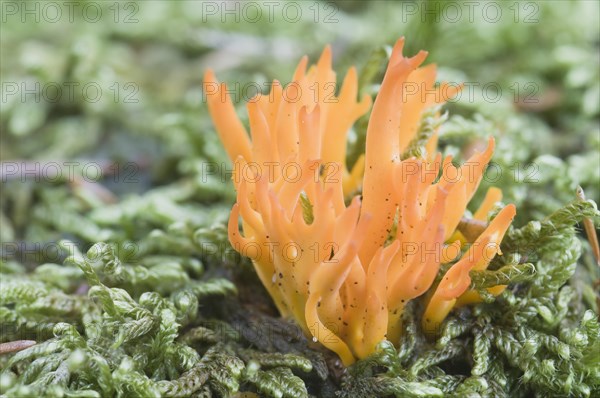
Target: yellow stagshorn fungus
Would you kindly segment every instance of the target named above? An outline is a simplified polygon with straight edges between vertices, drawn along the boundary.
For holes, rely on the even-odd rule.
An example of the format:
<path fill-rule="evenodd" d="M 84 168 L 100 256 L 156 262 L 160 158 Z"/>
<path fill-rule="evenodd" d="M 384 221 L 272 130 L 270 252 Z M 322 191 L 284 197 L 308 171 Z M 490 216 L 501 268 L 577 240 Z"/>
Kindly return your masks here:
<path fill-rule="evenodd" d="M 277 80 L 273 81 L 271 94 L 254 98 L 248 105 L 252 143 L 237 116 L 227 93 L 225 84 L 218 84 L 211 70 L 207 71 L 204 79 L 210 112 L 230 158 L 234 161 L 241 155 L 247 163 L 272 164 L 269 168 L 276 174 L 281 173 L 278 169 L 284 162 L 288 162 L 297 157 L 301 163 L 309 158 L 320 159 L 324 164 L 337 165 L 344 168 L 343 183 L 346 193 L 352 192 L 358 188 L 363 171 L 363 162 L 362 158 L 356 163 L 351 173 L 346 169 L 346 135 L 356 120 L 367 112 L 371 105 L 371 98 L 366 94 L 360 102 L 355 101 L 359 90 L 356 68 L 351 68 L 346 75 L 339 95 L 335 97 L 336 75 L 332 68 L 332 55 L 329 45 L 323 52 L 318 64 L 306 71 L 308 59 L 305 55 L 297 67 L 291 83 L 284 89 Z M 314 130 L 302 135 L 302 130 L 307 128 L 306 123 L 314 123 Z M 316 108 L 317 114 L 310 115 L 302 109 L 310 111 Z"/>
<path fill-rule="evenodd" d="M 456 230 L 492 156 L 495 141 L 490 138 L 487 149 L 474 155 L 460 167 L 453 166 L 451 156 L 442 159 L 441 155 L 401 160 L 400 155 L 416 135 L 421 115 L 429 108 L 443 103 L 454 91 L 443 85 L 435 87 L 435 65 L 418 68 L 426 56 L 425 51 L 406 59 L 402 54 L 404 40 L 400 39 L 394 46 L 381 88 L 372 108 L 367 131 L 366 153 L 349 172 L 345 165 L 346 134 L 356 120 L 372 106 L 369 96 L 357 103 L 358 83 L 355 68 L 349 69 L 337 98 L 335 94 L 335 75 L 331 68 L 331 49 L 327 47 L 316 65 L 306 71 L 307 57 L 302 59 L 290 84 L 285 88 L 275 81 L 269 94 L 256 97 L 248 103 L 250 138 L 236 114 L 224 84 L 219 84 L 210 70 L 205 73 L 205 90 L 211 115 L 228 154 L 234 163 L 234 184 L 237 190 L 237 200 L 229 219 L 229 238 L 235 249 L 251 259 L 260 278 L 283 316 L 294 318 L 307 335 L 338 354 L 346 366 L 373 352 L 384 338 L 398 344 L 401 333 L 401 314 L 406 303 L 430 290 L 422 324 L 426 331 L 434 330 L 454 306 L 482 300 L 477 293 L 469 290 L 469 270 L 484 269 L 498 252 L 499 243 L 515 215 L 514 205 L 505 206 L 460 257 L 461 247 L 467 245 L 466 238 Z M 499 190 L 491 189 L 475 216 L 481 223 L 501 196 Z M 437 287 L 430 289 L 442 263 L 448 263 L 458 258 Z M 362 187 L 362 196 L 355 196 L 347 206 L 345 197 Z M 504 286 L 488 289 L 493 294 L 499 294 Z M 427 146 L 431 152 L 437 140 L 434 136 Z M 238 221 L 241 216 L 243 233 L 239 229 Z"/>

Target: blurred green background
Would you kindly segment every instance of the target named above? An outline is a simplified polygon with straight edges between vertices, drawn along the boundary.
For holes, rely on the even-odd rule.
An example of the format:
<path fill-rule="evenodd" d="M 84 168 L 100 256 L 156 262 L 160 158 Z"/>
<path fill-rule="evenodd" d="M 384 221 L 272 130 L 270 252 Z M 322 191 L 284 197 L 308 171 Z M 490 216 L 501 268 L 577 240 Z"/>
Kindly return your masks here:
<path fill-rule="evenodd" d="M 440 67 L 439 80 L 468 83 L 459 100 L 449 104 L 450 120 L 442 128 L 441 146 L 445 152 L 459 154 L 475 140 L 493 134 L 499 143 L 494 160 L 503 169 L 503 176 L 483 183 L 503 187 L 506 201 L 518 204 L 520 222 L 541 216 L 572 199 L 576 185 L 581 184 L 591 199 L 598 200 L 600 179 L 599 96 L 599 3 L 595 1 L 487 2 L 404 2 L 382 1 L 360 2 L 109 1 L 76 3 L 2 1 L 1 64 L 2 93 L 0 155 L 3 161 L 2 240 L 53 241 L 68 231 L 81 237 L 82 232 L 65 219 L 71 214 L 91 229 L 82 236 L 91 242 L 111 235 L 98 234 L 107 221 L 106 204 L 162 186 L 185 186 L 187 190 L 174 201 L 227 208 L 233 199 L 232 189 L 218 177 L 206 181 L 201 169 L 206 161 L 222 162 L 225 157 L 209 118 L 201 89 L 202 72 L 209 66 L 238 93 L 239 114 L 244 118 L 243 100 L 253 91 L 247 84 L 255 81 L 260 85 L 275 78 L 288 83 L 299 57 L 307 53 L 313 62 L 328 42 L 334 50 L 334 65 L 341 80 L 350 64 L 360 69 L 363 92 L 375 93 L 385 64 L 386 48 L 402 35 L 407 38 L 407 55 L 426 48 L 431 54 L 426 62 L 436 62 Z M 75 172 L 86 176 L 81 187 L 67 177 L 67 161 L 76 161 Z M 61 175 L 56 179 L 47 164 L 58 161 Z M 101 187 L 88 183 L 97 173 Z M 362 136 L 360 122 L 352 136 Z"/>

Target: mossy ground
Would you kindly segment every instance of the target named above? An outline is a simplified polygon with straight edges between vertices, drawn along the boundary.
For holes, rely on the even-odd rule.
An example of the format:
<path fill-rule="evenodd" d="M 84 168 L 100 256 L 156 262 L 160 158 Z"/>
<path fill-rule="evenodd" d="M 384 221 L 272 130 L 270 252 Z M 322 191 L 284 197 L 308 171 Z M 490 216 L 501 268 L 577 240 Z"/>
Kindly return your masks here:
<path fill-rule="evenodd" d="M 0 395 L 5 396 L 221 396 L 256 393 L 260 396 L 406 397 L 411 396 L 600 396 L 600 339 L 598 321 L 598 269 L 580 225 L 584 217 L 599 222 L 595 204 L 575 199 L 578 184 L 593 201 L 600 199 L 600 102 L 598 2 L 495 2 L 503 15 L 495 22 L 477 6 L 471 19 L 465 6 L 459 19 L 442 3 L 351 2 L 298 3 L 303 17 L 282 16 L 283 2 L 269 21 L 266 6 L 259 21 L 250 15 L 222 19 L 221 2 L 139 2 L 89 2 L 76 7 L 72 21 L 64 7 L 58 20 L 39 3 L 39 19 L 23 12 L 26 3 L 4 1 L 1 31 L 3 92 L 0 154 L 3 162 L 0 225 L 2 249 L 0 268 L 0 343 L 34 339 L 37 344 L 25 350 L 0 353 Z M 420 329 L 421 300 L 411 303 L 405 315 L 403 339 L 345 370 L 333 355 L 308 342 L 294 325 L 280 319 L 249 263 L 228 246 L 225 225 L 235 194 L 224 172 L 226 157 L 214 132 L 201 91 L 201 74 L 209 65 L 237 92 L 240 111 L 252 88 L 246 84 L 290 77 L 298 57 L 306 53 L 314 60 L 325 44 L 332 43 L 339 78 L 350 64 L 359 67 L 363 92 L 375 93 L 383 71 L 387 45 L 406 35 L 409 55 L 425 48 L 440 67 L 440 80 L 470 82 L 460 99 L 445 106 L 450 115 L 441 127 L 440 149 L 459 158 L 481 139 L 494 134 L 498 146 L 493 160 L 502 174 L 489 174 L 480 187 L 480 194 L 492 185 L 502 188 L 505 202 L 517 204 L 518 216 L 490 270 L 473 275 L 473 286 L 480 289 L 502 282 L 511 286 L 499 298 L 454 312 L 442 326 L 436 341 L 427 340 Z M 349 149 L 351 163 L 360 151 L 366 124 L 358 122 Z M 91 8 L 98 6 L 102 15 L 96 22 Z"/>

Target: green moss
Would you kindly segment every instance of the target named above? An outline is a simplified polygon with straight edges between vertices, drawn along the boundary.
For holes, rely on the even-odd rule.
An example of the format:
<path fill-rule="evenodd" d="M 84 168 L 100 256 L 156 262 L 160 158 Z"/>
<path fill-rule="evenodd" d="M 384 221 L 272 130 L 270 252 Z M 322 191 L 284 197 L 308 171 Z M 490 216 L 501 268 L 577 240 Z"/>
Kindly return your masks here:
<path fill-rule="evenodd" d="M 598 4 L 594 2 L 534 2 L 527 10 L 521 2 L 520 17 L 535 9 L 538 23 L 515 22 L 512 3 L 501 4 L 504 19 L 490 24 L 477 14 L 473 22 L 443 19 L 443 3 L 427 2 L 436 12 L 425 17 L 408 12 L 415 3 L 379 2 L 366 7 L 358 3 L 318 3 L 321 20 L 316 25 L 308 2 L 303 8 L 306 17 L 293 24 L 281 17 L 253 23 L 206 19 L 188 2 L 128 2 L 119 15 L 136 10 L 137 23 L 114 22 L 113 2 L 98 3 L 105 18 L 90 24 L 78 12 L 73 23 L 64 18 L 56 23 L 6 14 L 1 28 L 3 94 L 10 83 L 39 84 L 38 96 L 7 95 L 0 109 L 3 167 L 0 210 L 2 257 L 0 264 L 0 343 L 36 340 L 35 346 L 21 350 L 0 344 L 0 393 L 1 397 L 226 396 L 242 391 L 275 397 L 328 396 L 351 397 L 426 397 L 437 396 L 592 397 L 600 394 L 600 335 L 597 286 L 599 271 L 579 224 L 584 217 L 599 221 L 594 201 L 573 200 L 580 184 L 590 199 L 599 199 Z M 502 245 L 503 256 L 498 256 L 487 271 L 471 272 L 472 287 L 483 293 L 488 286 L 507 284 L 507 291 L 478 305 L 457 309 L 445 321 L 435 339 L 427 340 L 420 328 L 423 298 L 409 305 L 404 313 L 402 341 L 380 343 L 380 351 L 344 370 L 335 356 L 308 342 L 297 327 L 280 318 L 248 262 L 233 251 L 227 240 L 226 221 L 235 197 L 224 152 L 213 130 L 201 93 L 202 70 L 210 64 L 223 80 L 241 83 L 232 89 L 241 97 L 243 83 L 289 78 L 300 54 L 315 56 L 327 42 L 333 44 L 336 71 L 356 63 L 360 71 L 360 93 L 376 95 L 392 41 L 405 34 L 410 55 L 424 47 L 440 68 L 440 80 L 497 83 L 503 94 L 498 102 L 487 101 L 480 90 L 449 103 L 438 118 L 434 112 L 423 116 L 419 133 L 402 157 L 423 155 L 425 141 L 439 125 L 441 150 L 462 162 L 470 148 L 493 134 L 498 148 L 473 204 L 477 206 L 488 186 L 502 187 L 505 203 L 516 203 L 519 214 Z M 351 166 L 363 150 L 367 118 L 361 118 L 350 134 L 348 162 Z M 65 91 L 69 82 L 99 84 L 104 95 L 99 102 L 87 101 L 79 90 L 69 99 Z M 56 84 L 64 89 L 60 100 L 50 101 L 42 88 Z M 321 19 L 333 10 L 336 23 L 326 23 Z M 304 216 L 311 219 L 310 203 L 303 201 Z M 62 175 L 51 177 L 53 164 L 58 164 Z"/>

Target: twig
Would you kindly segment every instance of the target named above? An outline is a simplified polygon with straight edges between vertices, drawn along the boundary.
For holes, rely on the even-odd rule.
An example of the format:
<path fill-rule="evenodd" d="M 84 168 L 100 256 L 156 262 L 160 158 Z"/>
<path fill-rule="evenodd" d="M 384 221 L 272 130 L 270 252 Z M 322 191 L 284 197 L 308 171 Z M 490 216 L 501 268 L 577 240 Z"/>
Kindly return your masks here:
<path fill-rule="evenodd" d="M 589 218 L 584 218 L 583 221 L 584 228 L 593 253 L 596 260 L 597 265 L 600 266 L 600 247 L 596 233 L 595 228 L 593 221 Z M 577 198 L 583 201 L 586 200 L 584 192 L 582 188 L 579 185 L 576 191 Z"/>
<path fill-rule="evenodd" d="M 19 340 L 0 344 L 0 355 L 17 352 L 25 349 L 37 344 L 37 342 L 32 340 Z"/>

